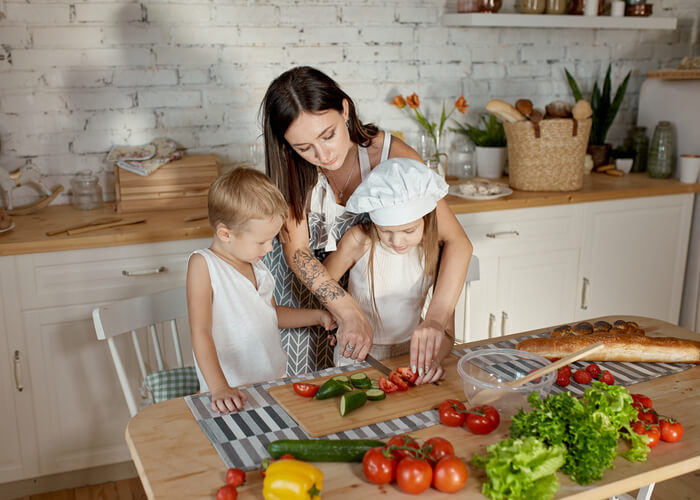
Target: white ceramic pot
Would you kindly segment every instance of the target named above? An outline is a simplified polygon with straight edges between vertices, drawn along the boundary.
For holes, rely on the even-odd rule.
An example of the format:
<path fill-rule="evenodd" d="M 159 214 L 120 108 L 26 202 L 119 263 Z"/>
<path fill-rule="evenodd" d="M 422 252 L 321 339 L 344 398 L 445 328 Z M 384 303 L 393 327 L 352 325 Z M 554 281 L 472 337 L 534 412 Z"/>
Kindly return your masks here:
<path fill-rule="evenodd" d="M 504 173 L 507 154 L 507 147 L 482 147 L 476 146 L 476 154 L 477 172 L 479 177 L 492 178 L 500 178 Z"/>

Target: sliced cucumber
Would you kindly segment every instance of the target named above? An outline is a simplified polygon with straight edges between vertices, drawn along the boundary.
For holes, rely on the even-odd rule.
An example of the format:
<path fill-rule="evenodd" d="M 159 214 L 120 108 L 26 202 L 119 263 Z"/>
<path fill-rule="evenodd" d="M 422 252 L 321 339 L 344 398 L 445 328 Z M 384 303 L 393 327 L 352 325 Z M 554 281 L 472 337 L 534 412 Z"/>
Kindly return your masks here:
<path fill-rule="evenodd" d="M 340 415 L 344 416 L 353 411 L 359 408 L 365 404 L 367 400 L 367 396 L 364 391 L 360 390 L 354 390 L 356 391 L 347 392 L 341 396 L 340 405 Z"/>
<path fill-rule="evenodd" d="M 351 375 L 350 380 L 353 386 L 359 389 L 367 389 L 371 388 L 371 381 L 365 373 L 360 372 Z"/>
<path fill-rule="evenodd" d="M 386 398 L 386 396 L 385 392 L 380 389 L 377 389 L 373 388 L 368 390 L 367 390 L 365 394 L 366 394 L 368 400 L 373 401 L 378 401 L 382 400 Z"/>
<path fill-rule="evenodd" d="M 379 389 L 379 384 L 378 379 L 371 379 L 371 388 L 375 389 Z"/>
<path fill-rule="evenodd" d="M 268 451 L 272 457 L 278 458 L 285 454 L 292 454 L 297 460 L 316 462 L 361 462 L 366 451 L 374 447 L 384 446 L 384 443 L 380 441 L 360 439 L 348 440 L 310 440 L 279 440 L 271 442 L 268 446 Z"/>
<path fill-rule="evenodd" d="M 333 377 L 332 378 L 332 379 L 340 382 L 346 383 L 350 383 L 350 380 L 347 376 L 343 375 L 337 375 Z"/>
<path fill-rule="evenodd" d="M 345 387 L 339 382 L 333 379 L 329 379 L 321 386 L 314 397 L 314 399 L 321 400 L 327 399 L 338 396 L 346 392 Z"/>

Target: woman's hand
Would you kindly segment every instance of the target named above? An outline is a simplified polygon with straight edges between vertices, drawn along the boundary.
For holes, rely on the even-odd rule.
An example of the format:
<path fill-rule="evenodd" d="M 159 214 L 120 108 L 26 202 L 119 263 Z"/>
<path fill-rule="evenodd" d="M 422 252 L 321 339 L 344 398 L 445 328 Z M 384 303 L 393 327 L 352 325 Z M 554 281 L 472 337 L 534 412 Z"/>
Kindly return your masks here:
<path fill-rule="evenodd" d="M 444 333 L 443 326 L 432 320 L 424 320 L 414 331 L 411 338 L 410 347 L 410 364 L 412 371 L 418 372 L 420 381 L 428 373 L 439 365 L 438 355 Z"/>
<path fill-rule="evenodd" d="M 442 366 L 438 363 L 434 362 L 430 369 L 424 372 L 423 376 L 419 376 L 414 383 L 418 385 L 436 382 L 443 379 L 445 374 L 445 371 Z"/>
<path fill-rule="evenodd" d="M 336 334 L 337 342 L 340 347 L 340 354 L 345 357 L 360 361 L 364 360 L 369 352 L 373 342 L 373 331 L 366 317 L 355 301 L 348 295 L 352 302 L 348 302 L 348 307 L 338 312 L 341 315 L 337 318 L 338 326 L 338 330 Z"/>
<path fill-rule="evenodd" d="M 227 386 L 211 390 L 212 408 L 213 411 L 225 414 L 242 410 L 247 400 L 247 395 L 238 389 L 228 386 Z"/>

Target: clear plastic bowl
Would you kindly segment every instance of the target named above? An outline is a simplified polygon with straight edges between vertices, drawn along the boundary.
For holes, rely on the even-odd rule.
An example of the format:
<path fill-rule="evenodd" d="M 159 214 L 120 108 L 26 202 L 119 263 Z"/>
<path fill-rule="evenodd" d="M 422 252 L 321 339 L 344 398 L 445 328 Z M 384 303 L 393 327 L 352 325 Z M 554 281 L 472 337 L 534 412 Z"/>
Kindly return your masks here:
<path fill-rule="evenodd" d="M 556 371 L 544 375 L 540 378 L 517 387 L 512 387 L 504 384 L 524 377 L 534 370 L 550 364 L 549 360 L 539 355 L 514 349 L 489 348 L 470 352 L 462 357 L 458 363 L 458 372 L 462 380 L 464 392 L 470 407 L 488 404 L 496 408 L 503 419 L 511 417 L 521 408 L 528 409 L 527 397 L 532 392 L 539 392 L 543 397 L 548 394 L 556 378 Z"/>

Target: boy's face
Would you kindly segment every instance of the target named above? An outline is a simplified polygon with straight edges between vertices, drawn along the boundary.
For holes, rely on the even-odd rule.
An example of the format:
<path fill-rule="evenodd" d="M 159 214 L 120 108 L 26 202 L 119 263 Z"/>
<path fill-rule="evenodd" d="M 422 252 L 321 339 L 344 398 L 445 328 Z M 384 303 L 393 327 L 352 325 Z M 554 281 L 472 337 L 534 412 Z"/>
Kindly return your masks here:
<path fill-rule="evenodd" d="M 235 231 L 230 231 L 230 237 L 227 243 L 228 250 L 233 257 L 240 261 L 254 264 L 273 249 L 272 243 L 274 239 L 280 231 L 284 221 L 281 217 L 275 217 L 270 219 L 252 219 L 248 221 L 240 228 Z"/>
<path fill-rule="evenodd" d="M 380 241 L 386 246 L 399 254 L 403 254 L 408 252 L 413 248 L 419 245 L 422 241 L 424 229 L 424 218 L 406 224 L 395 226 L 385 226 L 375 225 Z"/>

